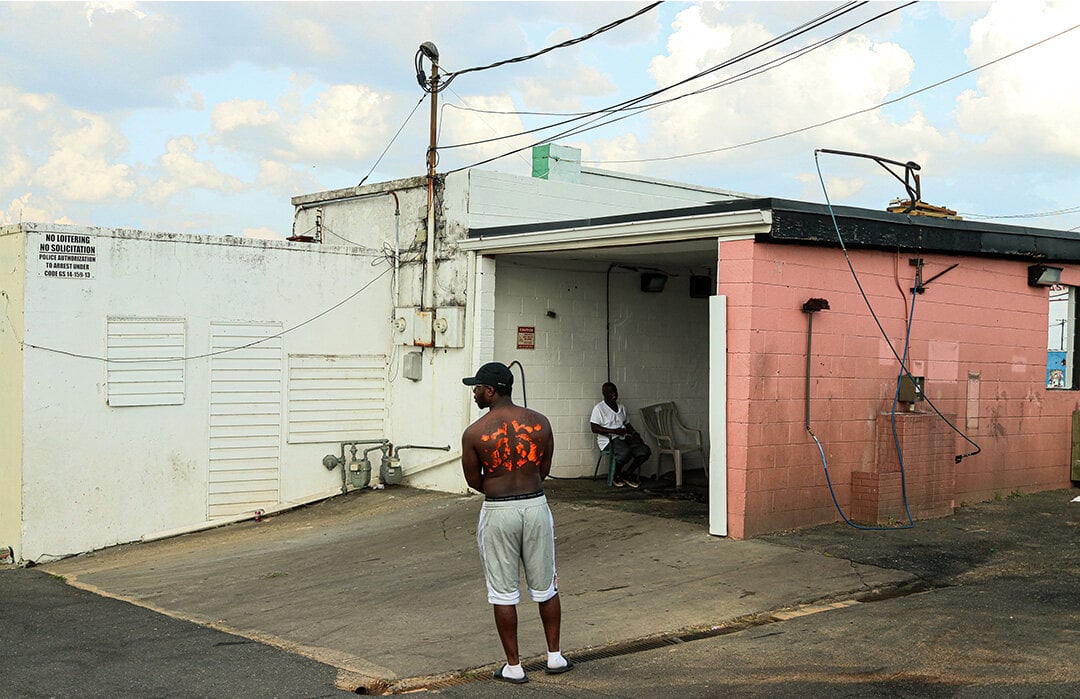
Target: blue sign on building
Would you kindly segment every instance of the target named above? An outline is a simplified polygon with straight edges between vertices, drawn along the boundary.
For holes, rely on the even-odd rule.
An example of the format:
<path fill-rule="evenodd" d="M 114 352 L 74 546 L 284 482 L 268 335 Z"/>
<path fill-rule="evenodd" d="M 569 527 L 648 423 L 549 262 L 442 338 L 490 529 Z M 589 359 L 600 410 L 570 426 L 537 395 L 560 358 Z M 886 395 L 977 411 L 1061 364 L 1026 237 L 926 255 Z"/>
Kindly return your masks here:
<path fill-rule="evenodd" d="M 1048 350 L 1046 388 L 1066 388 L 1064 377 L 1065 375 L 1067 351 L 1054 351 Z"/>

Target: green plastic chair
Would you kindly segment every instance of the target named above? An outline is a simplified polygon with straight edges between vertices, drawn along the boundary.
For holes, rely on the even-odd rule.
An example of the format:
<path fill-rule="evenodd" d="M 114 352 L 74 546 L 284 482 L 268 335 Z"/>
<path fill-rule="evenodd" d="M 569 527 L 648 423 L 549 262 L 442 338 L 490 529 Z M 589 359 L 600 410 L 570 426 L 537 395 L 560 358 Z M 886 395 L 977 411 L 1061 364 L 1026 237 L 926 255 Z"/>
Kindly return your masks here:
<path fill-rule="evenodd" d="M 606 455 L 609 461 L 608 468 L 608 474 L 607 483 L 609 487 L 613 485 L 616 463 L 614 451 L 611 447 L 609 441 L 609 445 L 600 451 L 594 472 L 594 480 L 599 472 L 600 464 Z"/>

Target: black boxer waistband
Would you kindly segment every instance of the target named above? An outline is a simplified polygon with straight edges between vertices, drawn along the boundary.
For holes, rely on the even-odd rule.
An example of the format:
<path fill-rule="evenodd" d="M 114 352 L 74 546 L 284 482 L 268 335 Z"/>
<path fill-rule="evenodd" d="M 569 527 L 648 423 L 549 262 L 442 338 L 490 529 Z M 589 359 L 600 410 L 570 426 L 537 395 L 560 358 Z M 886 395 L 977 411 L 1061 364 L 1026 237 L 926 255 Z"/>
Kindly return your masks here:
<path fill-rule="evenodd" d="M 525 500 L 541 497 L 544 495 L 543 489 L 532 493 L 506 496 L 497 496 L 499 497 L 486 496 L 484 500 L 491 502 L 499 502 Z"/>

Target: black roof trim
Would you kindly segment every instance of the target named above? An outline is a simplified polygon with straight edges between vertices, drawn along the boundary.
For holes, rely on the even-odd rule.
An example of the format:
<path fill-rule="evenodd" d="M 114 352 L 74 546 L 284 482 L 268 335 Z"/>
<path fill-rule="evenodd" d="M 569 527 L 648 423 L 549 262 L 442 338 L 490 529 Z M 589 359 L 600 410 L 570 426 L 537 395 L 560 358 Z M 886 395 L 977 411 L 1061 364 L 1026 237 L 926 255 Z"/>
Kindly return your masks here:
<path fill-rule="evenodd" d="M 851 207 L 834 206 L 833 210 L 845 244 L 849 247 L 945 253 L 1080 263 L 1080 234 L 1067 231 L 909 215 Z M 840 246 L 827 205 L 779 198 L 757 198 L 720 201 L 698 206 L 573 220 L 470 229 L 468 238 L 476 238 L 669 219 L 746 210 L 767 210 L 772 212 L 773 222 L 770 232 L 758 235 L 757 240 L 767 242 Z"/>
<path fill-rule="evenodd" d="M 1050 262 L 1080 262 L 1080 234 L 1068 231 L 900 214 L 849 207 L 832 207 L 846 246 L 920 252 L 1044 260 Z M 774 200 L 773 224 L 769 233 L 757 236 L 762 241 L 840 246 L 827 205 L 785 200 Z"/>

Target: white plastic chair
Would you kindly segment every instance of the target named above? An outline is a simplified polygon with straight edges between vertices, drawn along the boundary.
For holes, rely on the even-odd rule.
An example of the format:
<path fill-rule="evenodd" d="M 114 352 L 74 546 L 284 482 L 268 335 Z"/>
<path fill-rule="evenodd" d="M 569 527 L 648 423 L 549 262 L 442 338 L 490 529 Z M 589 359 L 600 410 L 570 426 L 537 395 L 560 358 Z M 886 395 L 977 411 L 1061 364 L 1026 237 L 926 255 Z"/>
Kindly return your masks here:
<path fill-rule="evenodd" d="M 659 478 L 661 457 L 665 454 L 671 455 L 674 462 L 676 487 L 682 487 L 682 454 L 696 451 L 700 452 L 704 461 L 703 444 L 700 430 L 690 428 L 681 421 L 674 403 L 665 402 L 644 407 L 640 410 L 646 432 L 656 441 L 659 449 L 657 459 L 657 474 Z M 708 465 L 706 464 L 705 473 L 708 478 Z"/>

